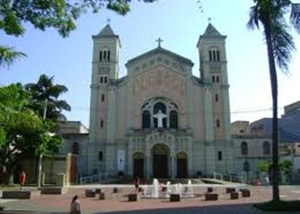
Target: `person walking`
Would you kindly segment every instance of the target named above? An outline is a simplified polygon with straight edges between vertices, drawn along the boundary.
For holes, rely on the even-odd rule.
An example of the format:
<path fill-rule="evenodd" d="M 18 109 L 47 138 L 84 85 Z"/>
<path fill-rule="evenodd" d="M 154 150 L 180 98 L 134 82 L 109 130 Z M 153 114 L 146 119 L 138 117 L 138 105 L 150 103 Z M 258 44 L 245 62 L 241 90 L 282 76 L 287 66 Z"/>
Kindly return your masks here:
<path fill-rule="evenodd" d="M 26 181 L 26 175 L 25 171 L 21 170 L 19 176 L 20 189 L 22 190 L 22 187 L 25 185 Z"/>
<path fill-rule="evenodd" d="M 81 210 L 80 203 L 78 197 L 78 195 L 75 195 L 72 199 L 72 201 L 70 207 L 70 213 L 75 214 L 81 214 Z"/>
<path fill-rule="evenodd" d="M 138 176 L 135 178 L 134 184 L 135 182 L 135 188 L 136 192 L 140 192 L 139 191 L 140 180 Z"/>

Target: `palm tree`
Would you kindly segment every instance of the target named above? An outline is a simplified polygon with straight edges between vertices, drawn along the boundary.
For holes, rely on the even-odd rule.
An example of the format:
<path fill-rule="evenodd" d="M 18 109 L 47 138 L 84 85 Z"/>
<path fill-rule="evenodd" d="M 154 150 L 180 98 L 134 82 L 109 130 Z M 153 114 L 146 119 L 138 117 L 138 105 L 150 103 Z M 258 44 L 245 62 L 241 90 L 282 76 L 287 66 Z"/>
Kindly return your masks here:
<path fill-rule="evenodd" d="M 53 120 L 55 122 L 65 117 L 62 113 L 63 110 L 70 111 L 71 109 L 70 105 L 64 100 L 60 100 L 58 99 L 60 95 L 68 91 L 67 87 L 63 85 L 58 84 L 54 85 L 53 80 L 54 82 L 54 77 L 49 77 L 43 73 L 39 78 L 38 83 L 30 83 L 25 85 L 25 89 L 31 93 L 32 97 L 31 107 L 38 112 L 41 117 Z"/>
<path fill-rule="evenodd" d="M 7 67 L 14 63 L 15 61 L 21 57 L 27 56 L 24 53 L 15 51 L 13 48 L 4 46 L 0 46 L 0 66 L 2 67 L 7 66 Z"/>
<path fill-rule="evenodd" d="M 291 54 L 295 47 L 292 37 L 289 30 L 289 25 L 286 23 L 285 16 L 291 7 L 290 15 L 291 25 L 295 28 L 298 33 L 300 33 L 300 4 L 295 4 L 288 0 L 253 0 L 255 5 L 250 8 L 250 19 L 247 25 L 249 29 L 259 28 L 260 24 L 261 24 L 264 30 L 264 37 L 266 42 L 268 58 L 269 70 L 271 84 L 273 113 L 272 130 L 272 160 L 273 164 L 272 175 L 272 179 L 273 201 L 276 202 L 280 200 L 279 196 L 278 171 L 279 171 L 278 164 L 278 114 L 277 110 L 278 106 L 278 95 L 277 74 L 275 62 L 280 69 L 284 72 L 288 72 L 288 67 L 292 54 Z"/>
<path fill-rule="evenodd" d="M 71 109 L 70 105 L 64 100 L 59 100 L 58 97 L 63 93 L 67 92 L 68 90 L 66 86 L 58 84 L 54 85 L 53 83 L 54 77 L 49 77 L 43 73 L 39 78 L 38 83 L 30 83 L 25 85 L 25 89 L 30 92 L 31 96 L 31 108 L 35 110 L 39 116 L 43 118 L 45 121 L 50 120 L 53 122 L 56 122 L 66 117 L 62 114 L 62 110 L 70 111 Z M 40 188 L 42 184 L 42 161 L 44 154 L 42 147 L 44 142 L 48 143 L 48 140 L 49 134 L 44 136 L 45 137 L 42 141 L 40 145 L 38 160 L 38 165 L 37 184 Z M 51 132 L 54 131 L 51 127 Z"/>

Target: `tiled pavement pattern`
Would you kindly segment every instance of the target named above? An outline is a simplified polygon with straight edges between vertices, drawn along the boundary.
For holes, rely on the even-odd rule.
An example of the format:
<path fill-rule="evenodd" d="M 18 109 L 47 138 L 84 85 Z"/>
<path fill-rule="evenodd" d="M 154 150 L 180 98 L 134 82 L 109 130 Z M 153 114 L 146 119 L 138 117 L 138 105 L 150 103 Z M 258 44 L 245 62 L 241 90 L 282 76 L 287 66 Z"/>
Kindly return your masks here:
<path fill-rule="evenodd" d="M 214 192 L 219 193 L 219 200 L 215 201 L 204 201 L 204 194 L 207 190 L 207 186 L 194 186 L 194 190 L 195 198 L 183 199 L 179 202 L 170 202 L 167 198 L 150 199 L 142 198 L 137 202 L 128 202 L 127 194 L 132 193 L 135 188 L 131 185 L 98 185 L 96 186 L 78 186 L 69 188 L 66 194 L 60 195 L 40 195 L 39 191 L 32 189 L 32 196 L 30 200 L 10 200 L 0 199 L 0 204 L 6 208 L 4 213 L 37 213 L 50 214 L 68 213 L 70 202 L 72 198 L 75 194 L 79 195 L 82 211 L 85 214 L 109 213 L 116 214 L 150 214 L 152 213 L 165 214 L 169 213 L 174 214 L 220 214 L 228 213 L 233 214 L 254 214 L 263 213 L 253 208 L 252 204 L 258 202 L 271 200 L 272 195 L 272 191 L 271 187 L 259 187 L 247 186 L 251 191 L 251 198 L 240 198 L 236 200 L 231 200 L 230 195 L 225 193 L 225 186 L 214 187 Z M 281 186 L 280 189 L 281 198 L 284 200 L 300 200 L 300 186 Z M 105 200 L 99 200 L 97 194 L 95 198 L 85 198 L 85 189 L 92 189 L 101 188 L 105 195 Z M 118 187 L 119 193 L 113 193 L 113 187 Z"/>

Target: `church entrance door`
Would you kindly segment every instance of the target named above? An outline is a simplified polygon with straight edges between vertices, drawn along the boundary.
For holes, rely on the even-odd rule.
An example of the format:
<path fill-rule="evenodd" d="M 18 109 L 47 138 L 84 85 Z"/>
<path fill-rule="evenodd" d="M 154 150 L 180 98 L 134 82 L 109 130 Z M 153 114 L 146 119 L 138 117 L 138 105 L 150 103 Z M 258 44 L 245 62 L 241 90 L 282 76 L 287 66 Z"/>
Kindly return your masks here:
<path fill-rule="evenodd" d="M 187 157 L 186 153 L 182 152 L 181 152 L 177 154 L 177 178 L 187 178 Z"/>
<path fill-rule="evenodd" d="M 143 178 L 144 176 L 144 155 L 141 153 L 135 153 L 133 157 L 133 166 L 134 170 L 133 173 L 134 177 L 138 177 Z"/>
<path fill-rule="evenodd" d="M 167 178 L 168 176 L 168 162 L 169 150 L 167 146 L 163 144 L 158 144 L 153 147 L 153 177 L 158 178 Z"/>

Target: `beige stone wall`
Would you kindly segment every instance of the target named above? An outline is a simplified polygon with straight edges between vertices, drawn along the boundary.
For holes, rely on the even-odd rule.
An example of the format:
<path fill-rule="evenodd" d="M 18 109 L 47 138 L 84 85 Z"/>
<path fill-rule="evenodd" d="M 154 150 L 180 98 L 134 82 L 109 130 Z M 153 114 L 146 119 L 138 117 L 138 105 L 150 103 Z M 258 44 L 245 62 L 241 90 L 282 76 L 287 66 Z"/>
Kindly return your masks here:
<path fill-rule="evenodd" d="M 193 84 L 193 95 L 194 103 L 193 101 L 194 108 L 193 117 L 194 119 L 193 124 L 191 127 L 193 128 L 193 132 L 194 140 L 196 143 L 203 143 L 205 139 L 205 135 L 204 118 L 204 114 L 205 114 L 203 106 L 204 106 L 203 93 L 203 88 L 199 88 L 201 87 L 197 84 Z"/>

